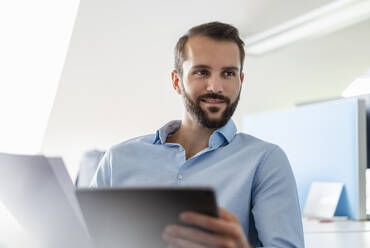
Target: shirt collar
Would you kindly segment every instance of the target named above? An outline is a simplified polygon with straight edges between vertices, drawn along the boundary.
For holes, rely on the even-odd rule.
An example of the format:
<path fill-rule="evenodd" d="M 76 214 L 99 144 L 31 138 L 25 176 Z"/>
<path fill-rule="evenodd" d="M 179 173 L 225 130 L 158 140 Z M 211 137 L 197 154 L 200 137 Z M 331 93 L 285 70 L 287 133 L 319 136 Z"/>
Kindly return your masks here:
<path fill-rule="evenodd" d="M 222 127 L 218 129 L 210 136 L 209 145 L 211 147 L 215 148 L 220 146 L 224 144 L 225 142 L 230 143 L 237 131 L 237 129 L 232 119 L 230 119 L 227 123 L 227 124 Z M 169 122 L 158 130 L 156 132 L 153 142 L 153 144 L 165 144 L 167 137 L 178 130 L 180 128 L 181 124 L 181 120 L 175 120 Z"/>
<path fill-rule="evenodd" d="M 229 144 L 234 137 L 237 131 L 237 129 L 232 119 L 230 119 L 227 123 L 227 124 L 222 127 L 218 129 L 211 135 L 210 140 L 210 147 L 211 145 L 215 145 L 218 146 L 223 144 L 219 141 L 216 141 L 220 138 L 212 138 L 217 136 L 223 139 Z M 215 139 L 215 144 L 211 144 L 213 143 L 213 139 Z"/>
<path fill-rule="evenodd" d="M 179 129 L 181 125 L 181 120 L 175 120 L 169 122 L 158 130 L 157 129 L 155 137 L 153 143 L 153 144 L 157 144 L 157 143 L 161 144 L 165 144 L 167 137 Z"/>

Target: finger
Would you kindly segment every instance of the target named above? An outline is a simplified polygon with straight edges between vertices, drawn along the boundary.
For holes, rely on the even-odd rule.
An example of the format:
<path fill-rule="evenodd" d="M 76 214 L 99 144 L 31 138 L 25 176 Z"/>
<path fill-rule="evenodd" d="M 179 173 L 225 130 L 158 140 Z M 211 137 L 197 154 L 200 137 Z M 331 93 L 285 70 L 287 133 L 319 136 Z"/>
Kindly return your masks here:
<path fill-rule="evenodd" d="M 213 231 L 219 234 L 232 237 L 233 238 L 239 238 L 241 234 L 240 235 L 239 225 L 234 224 L 236 223 L 231 223 L 224 220 L 212 217 L 205 215 L 192 212 L 185 212 L 180 215 L 180 220 L 184 222 L 185 223 L 201 227 L 207 230 Z"/>
<path fill-rule="evenodd" d="M 233 247 L 234 242 L 226 237 L 218 235 L 212 234 L 199 230 L 192 228 L 175 225 L 171 225 L 171 226 L 166 227 L 164 233 L 165 231 L 166 235 L 171 236 L 175 238 L 178 238 L 187 240 L 213 247 Z"/>
<path fill-rule="evenodd" d="M 234 222 L 239 222 L 239 221 L 238 217 L 231 212 L 224 208 L 220 207 L 219 208 L 220 217 L 223 219 Z"/>
<path fill-rule="evenodd" d="M 177 238 L 167 235 L 169 234 L 164 234 L 163 237 L 164 241 L 168 243 L 168 247 L 173 248 L 207 248 L 206 246 L 196 243 L 192 241 L 179 238 Z"/>

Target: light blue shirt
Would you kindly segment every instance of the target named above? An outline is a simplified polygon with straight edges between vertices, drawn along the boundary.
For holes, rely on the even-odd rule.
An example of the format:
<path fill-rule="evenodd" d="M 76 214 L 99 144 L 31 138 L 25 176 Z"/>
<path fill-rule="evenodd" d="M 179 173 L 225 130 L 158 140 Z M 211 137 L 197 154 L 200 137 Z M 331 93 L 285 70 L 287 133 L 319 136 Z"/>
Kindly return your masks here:
<path fill-rule="evenodd" d="M 295 180 L 288 160 L 284 152 L 277 146 L 243 133 L 236 133 L 236 127 L 231 119 L 227 124 L 213 133 L 210 137 L 208 147 L 187 160 L 184 149 L 181 145 L 173 143 L 166 143 L 166 139 L 180 127 L 182 121 L 171 121 L 154 134 L 138 137 L 113 146 L 106 153 L 100 163 L 96 174 L 91 184 L 92 187 L 151 186 L 167 185 L 192 186 L 210 186 L 214 188 L 218 204 L 237 215 L 242 226 L 252 246 L 269 247 L 304 247 L 303 231 L 298 197 Z"/>

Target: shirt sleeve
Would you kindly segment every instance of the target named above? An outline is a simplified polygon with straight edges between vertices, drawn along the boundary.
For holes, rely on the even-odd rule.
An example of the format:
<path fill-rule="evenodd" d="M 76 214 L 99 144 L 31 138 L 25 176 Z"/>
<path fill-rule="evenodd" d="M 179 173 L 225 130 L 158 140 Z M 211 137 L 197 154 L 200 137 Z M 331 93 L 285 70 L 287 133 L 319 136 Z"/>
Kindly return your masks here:
<path fill-rule="evenodd" d="M 280 147 L 275 147 L 265 158 L 257 169 L 252 191 L 252 214 L 255 222 L 255 226 L 258 234 L 258 240 L 262 247 L 279 248 L 287 248 L 304 247 L 304 240 L 301 214 L 297 191 L 296 182 L 287 157 Z"/>
<path fill-rule="evenodd" d="M 93 188 L 102 187 L 111 187 L 112 185 L 112 157 L 111 152 L 109 149 L 104 155 L 99 164 L 96 172 L 89 186 L 89 187 Z"/>

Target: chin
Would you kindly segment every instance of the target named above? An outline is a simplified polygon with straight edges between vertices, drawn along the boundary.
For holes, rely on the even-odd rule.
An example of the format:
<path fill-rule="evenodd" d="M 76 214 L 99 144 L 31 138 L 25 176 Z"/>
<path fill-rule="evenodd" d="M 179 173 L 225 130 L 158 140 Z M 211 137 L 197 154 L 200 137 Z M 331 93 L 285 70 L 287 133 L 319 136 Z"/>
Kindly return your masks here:
<path fill-rule="evenodd" d="M 226 109 L 220 109 L 220 110 L 216 112 L 212 112 L 208 110 L 206 112 L 208 117 L 212 119 L 221 119 L 224 114 L 225 110 Z"/>
<path fill-rule="evenodd" d="M 217 117 L 219 118 L 214 117 L 216 118 L 208 117 L 208 120 L 214 122 L 220 122 L 222 119 L 222 117 Z"/>

